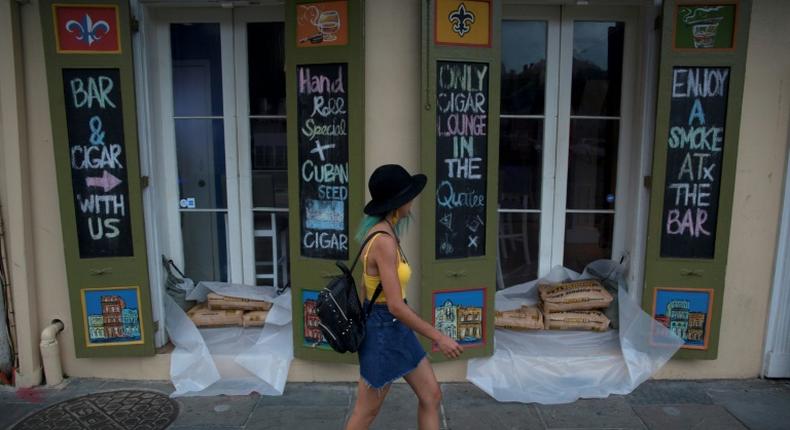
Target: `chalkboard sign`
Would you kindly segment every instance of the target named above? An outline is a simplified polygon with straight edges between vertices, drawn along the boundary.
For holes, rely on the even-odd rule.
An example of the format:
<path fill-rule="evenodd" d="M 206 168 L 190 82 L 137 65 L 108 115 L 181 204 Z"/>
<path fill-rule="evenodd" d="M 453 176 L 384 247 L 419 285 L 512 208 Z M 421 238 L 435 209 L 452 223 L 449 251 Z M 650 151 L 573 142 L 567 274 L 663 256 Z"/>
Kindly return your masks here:
<path fill-rule="evenodd" d="M 486 192 L 487 160 L 489 66 L 485 63 L 439 61 L 437 65 L 436 78 L 437 97 L 436 104 L 436 219 L 435 255 L 437 259 L 461 258 L 485 255 Z"/>
<path fill-rule="evenodd" d="M 124 137 L 120 74 L 118 69 L 63 69 L 63 79 L 71 175 L 80 258 L 120 257 L 133 256 L 129 193 Z"/>
<path fill-rule="evenodd" d="M 667 151 L 665 193 L 662 213 L 661 256 L 673 258 L 713 258 L 715 243 L 725 131 L 725 122 L 730 70 L 725 67 L 674 67 L 672 78 L 669 134 L 667 141 Z"/>
<path fill-rule="evenodd" d="M 348 125 L 347 64 L 303 65 L 297 66 L 297 112 L 300 216 L 300 239 L 301 255 L 305 257 L 340 260 L 348 260 L 348 180 L 349 176 Z"/>

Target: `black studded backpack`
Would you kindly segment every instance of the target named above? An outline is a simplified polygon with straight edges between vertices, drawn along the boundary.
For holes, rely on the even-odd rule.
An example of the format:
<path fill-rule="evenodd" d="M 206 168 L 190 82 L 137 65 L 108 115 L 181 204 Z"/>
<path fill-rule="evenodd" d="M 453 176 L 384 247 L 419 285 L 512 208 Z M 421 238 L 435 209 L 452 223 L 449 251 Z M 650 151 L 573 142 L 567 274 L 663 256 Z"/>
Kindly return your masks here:
<path fill-rule="evenodd" d="M 369 235 L 363 243 L 350 269 L 342 262 L 336 262 L 337 267 L 341 270 L 341 274 L 332 278 L 318 296 L 316 310 L 319 320 L 319 327 L 327 343 L 337 352 L 342 353 L 349 352 L 354 353 L 358 351 L 365 334 L 365 323 L 372 306 L 382 291 L 382 284 L 378 285 L 368 306 L 364 310 L 360 302 L 353 276 L 353 271 L 366 244 L 378 233 L 389 234 L 383 231 L 376 231 Z"/>

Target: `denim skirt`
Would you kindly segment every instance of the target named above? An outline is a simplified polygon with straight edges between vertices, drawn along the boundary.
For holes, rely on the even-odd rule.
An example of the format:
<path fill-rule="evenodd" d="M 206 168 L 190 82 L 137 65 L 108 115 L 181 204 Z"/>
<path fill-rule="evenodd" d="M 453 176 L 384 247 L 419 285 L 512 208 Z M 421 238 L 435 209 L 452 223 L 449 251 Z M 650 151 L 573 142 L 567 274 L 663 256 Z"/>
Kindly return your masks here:
<path fill-rule="evenodd" d="M 358 353 L 360 365 L 360 374 L 363 379 L 371 388 L 382 388 L 414 370 L 426 354 L 413 331 L 398 320 L 389 312 L 386 304 L 374 304 L 366 324 L 366 333 Z"/>

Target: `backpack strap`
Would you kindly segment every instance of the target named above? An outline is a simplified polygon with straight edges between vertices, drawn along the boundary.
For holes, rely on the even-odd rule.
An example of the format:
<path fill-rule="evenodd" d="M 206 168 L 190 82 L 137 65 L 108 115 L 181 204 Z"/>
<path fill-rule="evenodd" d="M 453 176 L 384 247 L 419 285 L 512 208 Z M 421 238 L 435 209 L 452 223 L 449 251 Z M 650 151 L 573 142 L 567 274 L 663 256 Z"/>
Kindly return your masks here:
<path fill-rule="evenodd" d="M 352 273 L 367 243 L 377 235 L 380 234 L 384 234 L 389 235 L 389 233 L 384 231 L 379 230 L 372 233 L 363 241 L 351 267 L 349 268 Z"/>
<path fill-rule="evenodd" d="M 368 306 L 367 313 L 370 313 L 370 311 L 375 303 L 380 294 L 381 294 L 383 290 L 383 286 L 380 281 L 378 285 L 376 288 L 370 301 L 369 302 Z"/>
<path fill-rule="evenodd" d="M 372 233 L 364 240 L 357 255 L 351 268 L 352 273 L 358 261 L 362 252 L 364 249 L 366 244 L 377 235 L 380 234 L 390 235 L 388 232 L 379 230 Z M 375 290 L 371 299 L 367 305 L 364 310 L 365 318 L 371 313 L 373 305 L 382 292 L 383 290 L 383 286 L 380 282 Z M 399 249 L 400 247 L 399 243 L 398 245 Z"/>

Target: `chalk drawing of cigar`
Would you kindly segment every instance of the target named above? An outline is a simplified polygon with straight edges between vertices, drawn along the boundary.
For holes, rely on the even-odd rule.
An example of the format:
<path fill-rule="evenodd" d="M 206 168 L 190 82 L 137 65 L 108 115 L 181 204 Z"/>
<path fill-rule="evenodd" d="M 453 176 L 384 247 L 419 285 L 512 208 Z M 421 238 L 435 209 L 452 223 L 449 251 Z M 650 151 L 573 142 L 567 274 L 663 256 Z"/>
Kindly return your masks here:
<path fill-rule="evenodd" d="M 299 42 L 301 44 L 308 42 L 313 43 L 313 44 L 320 43 L 322 42 L 324 38 L 322 33 L 317 33 L 317 34 L 300 39 Z"/>

